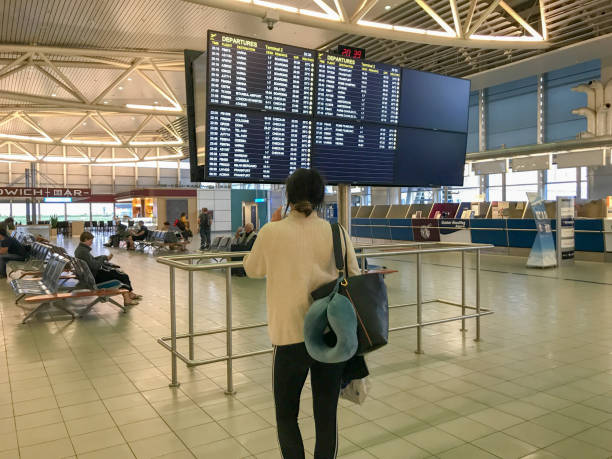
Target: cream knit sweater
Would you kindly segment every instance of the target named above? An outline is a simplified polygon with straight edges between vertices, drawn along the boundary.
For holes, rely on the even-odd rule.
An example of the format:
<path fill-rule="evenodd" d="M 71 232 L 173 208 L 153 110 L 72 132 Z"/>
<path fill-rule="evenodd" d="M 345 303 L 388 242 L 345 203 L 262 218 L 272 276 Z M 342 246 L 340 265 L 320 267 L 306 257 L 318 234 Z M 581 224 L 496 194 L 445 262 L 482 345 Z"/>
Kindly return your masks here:
<path fill-rule="evenodd" d="M 259 278 L 267 277 L 267 310 L 269 334 L 272 345 L 285 345 L 304 342 L 304 317 L 312 301 L 310 293 L 320 286 L 337 278 L 338 272 L 335 266 L 331 228 L 330 224 L 313 213 L 308 217 L 293 210 L 287 217 L 280 221 L 266 224 L 260 231 L 250 254 L 244 258 L 244 267 L 248 277 Z M 349 275 L 358 275 L 360 272 L 352 243 L 347 234 Z"/>

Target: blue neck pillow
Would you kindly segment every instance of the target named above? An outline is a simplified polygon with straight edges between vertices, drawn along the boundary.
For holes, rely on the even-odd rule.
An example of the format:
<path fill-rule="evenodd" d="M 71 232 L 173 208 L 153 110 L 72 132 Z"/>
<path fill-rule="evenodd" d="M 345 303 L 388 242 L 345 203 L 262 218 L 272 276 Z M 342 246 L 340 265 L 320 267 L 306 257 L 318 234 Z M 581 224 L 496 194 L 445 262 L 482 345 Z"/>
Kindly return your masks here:
<path fill-rule="evenodd" d="M 338 284 L 331 294 L 313 302 L 305 316 L 304 327 L 305 344 L 308 353 L 315 360 L 325 363 L 336 363 L 345 362 L 355 355 L 358 347 L 357 332 L 357 318 L 352 303 L 344 296 L 338 293 Z M 327 326 L 335 333 L 337 339 L 335 345 L 331 346 L 326 343 L 324 336 Z"/>

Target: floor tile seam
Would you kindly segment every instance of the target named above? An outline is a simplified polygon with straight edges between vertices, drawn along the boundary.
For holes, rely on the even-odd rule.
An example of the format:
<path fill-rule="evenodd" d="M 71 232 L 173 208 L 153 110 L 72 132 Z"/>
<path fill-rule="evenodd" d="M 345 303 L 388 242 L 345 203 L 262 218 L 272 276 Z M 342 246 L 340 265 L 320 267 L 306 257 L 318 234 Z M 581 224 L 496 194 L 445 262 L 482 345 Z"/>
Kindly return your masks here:
<path fill-rule="evenodd" d="M 489 268 L 481 268 L 481 272 L 489 272 L 502 274 L 506 274 L 538 278 L 543 278 L 553 280 L 587 283 L 591 283 L 601 285 L 612 285 L 612 283 L 587 280 L 563 277 L 554 277 L 536 274 L 497 270 Z M 440 263 L 431 263 L 423 262 L 423 265 L 435 266 L 449 268 L 461 269 L 461 266 L 447 265 Z M 391 258 L 384 258 L 393 262 L 416 264 L 415 262 Z M 476 271 L 475 267 L 466 266 L 466 270 Z"/>
<path fill-rule="evenodd" d="M 77 361 L 79 367 L 83 373 L 87 376 L 87 380 L 92 384 L 93 389 L 96 393 L 98 397 L 98 401 L 100 401 L 104 407 L 105 411 L 110 417 L 114 425 L 114 427 L 119 433 L 130 450 L 131 453 L 136 457 L 135 453 L 132 449 L 127 440 L 121 431 L 118 425 L 115 420 L 112 416 L 106 405 L 103 401 L 104 400 L 100 395 L 99 391 L 91 381 L 91 378 L 87 374 L 74 352 L 72 348 L 64 336 L 64 339 L 68 345 L 69 350 L 72 355 Z M 60 408 L 60 415 L 63 421 L 71 443 L 74 451 L 77 455 L 75 446 L 66 424 L 66 420 Z M 87 417 L 83 417 L 82 419 L 87 419 Z M 57 398 L 56 401 L 57 404 Z"/>
<path fill-rule="evenodd" d="M 62 418 L 62 423 L 66 432 L 67 437 L 70 442 L 73 451 L 76 456 L 76 449 L 68 430 L 66 423 L 66 420 L 59 405 L 55 392 L 52 388 L 53 397 L 60 415 L 61 420 Z M 31 446 L 35 445 L 21 446 L 18 440 L 18 447 L 21 456 L 22 449 Z M 43 368 L 46 376 L 49 381 L 51 381 L 48 374 L 47 369 L 43 363 Z M 40 356 L 40 350 L 38 342 L 35 341 L 35 346 Z M 54 319 L 52 323 L 57 323 Z M 43 425 L 38 427 L 44 427 Z M 64 340 L 66 339 L 62 336 Z M 42 442 L 41 444 L 46 442 Z M 42 354 L 41 359 L 42 361 Z"/>
<path fill-rule="evenodd" d="M 17 431 L 16 416 L 12 394 L 12 385 L 10 376 L 9 369 L 8 357 L 6 347 L 7 343 L 6 341 L 5 322 L 3 319 L 3 315 L 1 310 L 0 312 L 0 326 L 2 330 L 2 341 L 4 345 L 2 350 L 5 356 L 7 364 L 7 381 L 9 385 L 9 389 L 11 394 L 11 404 L 12 416 L 13 432 L 19 449 Z"/>

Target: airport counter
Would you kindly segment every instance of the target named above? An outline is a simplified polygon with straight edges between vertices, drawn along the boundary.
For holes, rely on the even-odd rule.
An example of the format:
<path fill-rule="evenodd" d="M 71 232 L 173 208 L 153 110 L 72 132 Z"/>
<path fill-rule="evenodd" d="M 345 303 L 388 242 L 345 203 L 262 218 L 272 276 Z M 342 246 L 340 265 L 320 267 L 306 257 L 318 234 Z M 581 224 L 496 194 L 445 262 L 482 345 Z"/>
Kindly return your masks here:
<path fill-rule="evenodd" d="M 352 236 L 359 238 L 365 238 L 398 241 L 437 242 L 454 242 L 492 244 L 498 247 L 531 248 L 537 231 L 534 219 L 465 219 L 443 218 L 438 219 L 426 218 L 398 219 L 374 218 L 352 218 Z M 612 219 L 599 219 L 577 218 L 575 222 L 575 250 L 583 252 L 612 252 Z M 550 219 L 552 230 L 556 233 L 556 220 Z"/>

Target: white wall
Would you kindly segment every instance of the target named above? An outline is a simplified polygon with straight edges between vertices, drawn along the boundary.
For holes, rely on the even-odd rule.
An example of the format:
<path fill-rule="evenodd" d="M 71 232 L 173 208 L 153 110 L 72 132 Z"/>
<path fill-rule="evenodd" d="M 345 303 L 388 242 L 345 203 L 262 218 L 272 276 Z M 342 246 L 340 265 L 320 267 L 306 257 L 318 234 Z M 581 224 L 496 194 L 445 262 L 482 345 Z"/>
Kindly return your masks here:
<path fill-rule="evenodd" d="M 199 189 L 197 193 L 198 209 L 198 214 L 201 208 L 205 207 L 214 212 L 212 230 L 214 232 L 231 232 L 231 190 L 227 189 L 212 190 L 204 189 Z"/>

